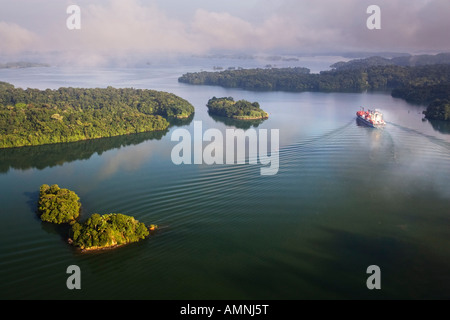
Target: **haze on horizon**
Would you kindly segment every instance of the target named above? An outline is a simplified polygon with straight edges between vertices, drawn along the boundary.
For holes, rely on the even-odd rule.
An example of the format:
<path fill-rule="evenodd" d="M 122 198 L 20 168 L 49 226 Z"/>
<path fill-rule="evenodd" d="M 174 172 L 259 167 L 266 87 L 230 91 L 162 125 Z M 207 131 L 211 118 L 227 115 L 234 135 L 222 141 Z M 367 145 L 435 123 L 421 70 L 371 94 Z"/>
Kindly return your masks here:
<path fill-rule="evenodd" d="M 131 57 L 169 56 L 216 53 L 285 53 L 296 54 L 340 52 L 375 52 L 379 51 L 421 53 L 450 52 L 450 44 L 448 40 L 450 0 L 414 0 L 408 1 L 370 0 L 320 0 L 316 1 L 282 0 L 233 0 L 221 1 L 195 0 L 99 0 L 94 2 L 86 0 L 0 0 L 0 62 L 39 57 L 41 62 L 72 63 L 87 65 L 101 65 L 112 59 L 118 60 Z M 81 9 L 81 30 L 69 30 L 66 26 L 67 6 L 77 4 Z M 381 30 L 369 30 L 366 26 L 368 6 L 374 4 L 381 8 Z"/>

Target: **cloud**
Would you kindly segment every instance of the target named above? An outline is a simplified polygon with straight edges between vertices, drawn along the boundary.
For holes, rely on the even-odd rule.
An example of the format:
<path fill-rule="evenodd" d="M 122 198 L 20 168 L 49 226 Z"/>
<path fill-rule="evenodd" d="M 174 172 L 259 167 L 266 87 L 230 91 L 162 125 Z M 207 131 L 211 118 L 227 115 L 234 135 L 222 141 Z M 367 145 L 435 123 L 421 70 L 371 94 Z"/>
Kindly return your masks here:
<path fill-rule="evenodd" d="M 66 4 L 59 2 L 56 7 L 51 0 L 40 0 L 35 16 L 30 14 L 26 15 L 16 2 L 8 2 L 4 16 L 0 12 L 0 53 L 18 53 L 31 49 L 44 53 L 64 52 L 61 56 L 65 62 L 73 60 L 86 64 L 98 65 L 113 56 L 118 59 L 139 55 L 195 54 L 213 51 L 289 51 L 293 52 L 342 51 L 354 50 L 361 51 L 450 51 L 447 32 L 450 28 L 450 19 L 446 18 L 450 10 L 450 0 L 413 0 L 406 2 L 378 0 L 377 4 L 381 9 L 381 30 L 368 30 L 366 26 L 367 15 L 366 10 L 373 0 L 325 0 L 309 1 L 287 0 L 274 1 L 268 0 L 255 0 L 246 4 L 245 10 L 239 10 L 239 1 L 232 1 L 225 6 L 210 2 L 206 6 L 204 1 L 185 2 L 178 8 L 173 0 L 170 5 L 158 4 L 158 0 L 147 2 L 136 0 L 101 0 L 94 2 L 78 0 L 81 11 L 81 30 L 68 30 L 64 24 L 68 16 L 65 11 Z M 180 14 L 179 10 L 184 10 L 190 14 Z M 19 3 L 31 2 L 26 0 Z"/>
<path fill-rule="evenodd" d="M 255 7 L 255 15 L 239 18 L 226 12 L 213 12 L 200 9 L 195 14 L 191 29 L 213 49 L 264 50 L 316 51 L 363 50 L 410 50 L 450 50 L 450 44 L 447 40 L 447 33 L 450 28 L 450 20 L 446 18 L 450 9 L 450 0 L 419 0 L 404 2 L 382 0 L 376 1 L 381 9 L 382 30 L 370 30 L 365 26 L 369 15 L 366 10 L 374 1 L 364 0 L 327 0 L 309 1 L 287 0 L 278 1 L 276 6 L 271 1 L 261 0 L 258 6 L 269 8 L 265 10 Z"/>
<path fill-rule="evenodd" d="M 38 37 L 32 32 L 14 23 L 9 23 L 0 21 L 0 54 L 14 54 L 26 50 L 34 50 L 36 45 L 38 42 Z"/>
<path fill-rule="evenodd" d="M 163 12 L 154 5 L 144 6 L 135 0 L 119 1 L 121 0 L 112 0 L 107 6 L 95 5 L 89 5 L 85 10 L 83 29 L 87 31 L 84 37 L 80 39 L 82 45 L 98 51 L 108 51 L 112 50 L 123 51 L 154 52 L 158 53 L 163 52 L 178 51 L 182 52 L 194 50 L 190 36 L 185 30 L 185 25 L 180 21 L 170 18 Z"/>

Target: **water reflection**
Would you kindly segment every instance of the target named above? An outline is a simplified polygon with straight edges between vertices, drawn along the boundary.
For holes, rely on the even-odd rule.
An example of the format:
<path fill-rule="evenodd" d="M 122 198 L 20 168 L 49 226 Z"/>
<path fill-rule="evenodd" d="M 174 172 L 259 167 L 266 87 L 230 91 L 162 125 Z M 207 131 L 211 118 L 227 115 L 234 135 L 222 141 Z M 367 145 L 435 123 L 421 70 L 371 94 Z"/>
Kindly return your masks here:
<path fill-rule="evenodd" d="M 210 117 L 216 122 L 219 122 L 225 124 L 226 126 L 230 126 L 234 127 L 238 129 L 248 130 L 252 127 L 256 128 L 267 119 L 247 120 L 241 120 L 224 117 L 218 116 L 211 114 L 208 112 Z"/>
<path fill-rule="evenodd" d="M 104 152 L 112 149 L 119 148 L 130 145 L 136 145 L 148 140 L 159 140 L 169 132 L 167 131 L 151 132 L 96 139 L 69 143 L 64 143 L 36 146 L 16 148 L 0 149 L 0 172 L 5 173 L 12 169 L 25 170 L 35 168 L 40 170 L 51 167 L 78 160 L 86 160 L 96 153 L 100 155 Z"/>
<path fill-rule="evenodd" d="M 444 134 L 450 134 L 450 121 L 434 120 L 428 120 L 434 130 Z"/>
<path fill-rule="evenodd" d="M 167 133 L 169 129 L 163 131 L 149 132 L 96 139 L 67 143 L 63 143 L 15 148 L 0 149 L 0 173 L 5 173 L 12 169 L 26 170 L 34 168 L 42 170 L 48 167 L 60 166 L 67 162 L 79 160 L 87 160 L 97 153 L 99 155 L 109 150 L 132 145 L 137 145 L 149 140 L 161 140 Z M 169 127 L 189 125 L 192 121 L 194 116 L 192 114 L 189 118 L 183 119 L 169 119 L 170 123 Z"/>

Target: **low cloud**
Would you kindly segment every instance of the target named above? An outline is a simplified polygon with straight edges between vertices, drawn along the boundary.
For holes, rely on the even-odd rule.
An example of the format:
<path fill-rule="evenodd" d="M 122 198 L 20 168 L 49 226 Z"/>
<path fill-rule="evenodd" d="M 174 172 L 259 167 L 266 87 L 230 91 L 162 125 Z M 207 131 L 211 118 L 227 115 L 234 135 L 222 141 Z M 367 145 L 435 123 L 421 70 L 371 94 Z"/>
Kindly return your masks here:
<path fill-rule="evenodd" d="M 9 23 L 0 21 L 0 54 L 4 54 L 8 55 L 34 49 L 38 41 L 38 36 L 32 32 L 14 23 Z"/>
<path fill-rule="evenodd" d="M 81 30 L 68 30 L 65 25 L 66 14 L 64 4 L 59 2 L 57 7 L 49 0 L 40 0 L 40 13 L 14 22 L 14 12 L 22 10 L 16 2 L 9 2 L 5 8 L 10 12 L 7 23 L 0 13 L 0 54 L 17 54 L 32 49 L 37 52 L 46 53 L 63 52 L 62 58 L 65 62 L 73 59 L 89 64 L 99 64 L 112 55 L 117 58 L 138 55 L 199 54 L 211 51 L 249 51 L 253 52 L 272 51 L 298 52 L 343 51 L 450 51 L 450 44 L 447 39 L 450 22 L 447 16 L 450 11 L 450 0 L 415 0 L 404 2 L 381 0 L 377 1 L 381 9 L 381 30 L 368 30 L 366 26 L 367 15 L 366 8 L 373 3 L 368 0 L 325 0 L 311 1 L 283 0 L 275 2 L 267 0 L 255 0 L 253 9 L 247 6 L 245 12 L 219 10 L 220 6 L 213 10 L 214 5 L 209 4 L 207 9 L 194 7 L 191 15 L 182 17 L 175 12 L 176 6 L 164 10 L 157 0 L 147 3 L 136 0 L 100 0 L 93 3 L 86 0 L 79 0 L 78 4 L 81 8 Z M 31 30 L 39 30 L 39 36 Z M 45 6 L 46 2 L 49 8 L 47 13 Z"/>

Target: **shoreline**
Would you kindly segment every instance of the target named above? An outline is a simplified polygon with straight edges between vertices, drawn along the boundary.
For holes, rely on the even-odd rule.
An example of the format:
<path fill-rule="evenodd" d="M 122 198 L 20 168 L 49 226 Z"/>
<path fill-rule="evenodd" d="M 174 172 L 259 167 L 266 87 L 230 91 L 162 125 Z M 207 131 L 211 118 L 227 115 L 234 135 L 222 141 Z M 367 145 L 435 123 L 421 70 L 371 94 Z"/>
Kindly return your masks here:
<path fill-rule="evenodd" d="M 68 236 L 67 243 L 70 245 L 76 250 L 80 252 L 81 253 L 86 253 L 103 251 L 116 249 L 128 245 L 135 243 L 137 243 L 148 238 L 155 233 L 158 228 L 158 226 L 153 224 L 146 226 L 149 231 L 149 233 L 145 238 L 121 244 L 117 244 L 105 246 L 94 246 L 86 248 L 83 248 L 76 246 L 73 245 L 73 239 L 69 237 Z"/>
<path fill-rule="evenodd" d="M 267 112 L 265 116 L 257 117 L 252 117 L 238 116 L 234 116 L 230 117 L 230 119 L 241 120 L 258 120 L 267 119 L 269 118 L 269 114 L 268 116 Z M 226 116 L 225 118 L 227 118 Z"/>
<path fill-rule="evenodd" d="M 29 147 L 34 147 L 48 145 L 63 144 L 79 142 L 86 141 L 101 139 L 107 138 L 111 138 L 130 135 L 137 134 L 153 132 L 162 132 L 167 130 L 170 126 L 169 124 L 165 129 L 150 130 L 139 132 L 133 132 L 115 135 L 97 137 L 81 139 L 70 141 L 64 141 L 49 143 L 35 144 L 31 144 L 16 146 L 0 147 L 0 150 L 3 149 L 24 148 Z"/>

